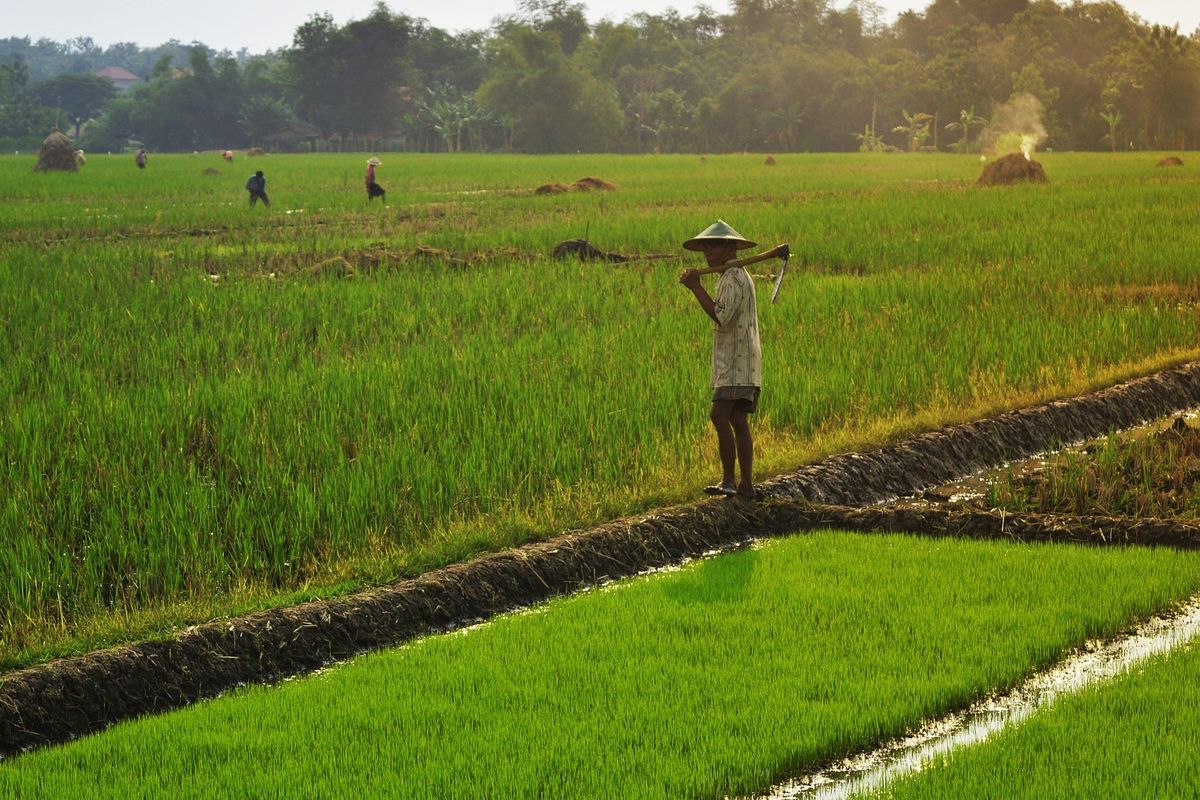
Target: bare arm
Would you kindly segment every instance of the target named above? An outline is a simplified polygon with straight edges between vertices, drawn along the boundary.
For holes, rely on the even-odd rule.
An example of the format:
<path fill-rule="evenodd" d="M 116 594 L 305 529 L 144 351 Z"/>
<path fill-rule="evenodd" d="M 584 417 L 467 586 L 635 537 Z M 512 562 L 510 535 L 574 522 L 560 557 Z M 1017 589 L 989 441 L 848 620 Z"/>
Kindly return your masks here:
<path fill-rule="evenodd" d="M 700 281 L 701 270 L 690 269 L 683 272 L 679 279 L 682 284 L 691 290 L 699 303 L 706 313 L 715 323 L 720 324 L 715 309 L 715 302 Z"/>
<path fill-rule="evenodd" d="M 759 254 L 741 259 L 735 259 L 720 265 L 706 267 L 697 271 L 700 275 L 711 273 L 722 273 L 730 268 L 746 266 L 776 257 L 783 257 L 790 252 L 789 245 L 785 243 Z"/>

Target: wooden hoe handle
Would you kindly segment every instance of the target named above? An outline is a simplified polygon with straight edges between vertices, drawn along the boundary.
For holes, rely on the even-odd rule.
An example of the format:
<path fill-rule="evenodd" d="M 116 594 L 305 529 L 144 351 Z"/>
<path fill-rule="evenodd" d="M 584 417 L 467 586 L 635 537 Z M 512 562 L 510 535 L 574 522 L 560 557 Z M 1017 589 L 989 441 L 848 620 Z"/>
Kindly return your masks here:
<path fill-rule="evenodd" d="M 715 272 L 722 272 L 731 268 L 746 266 L 777 257 L 787 259 L 790 254 L 790 246 L 785 243 L 759 254 L 741 259 L 736 259 L 717 266 L 710 266 L 697 270 L 697 274 L 707 274 Z"/>

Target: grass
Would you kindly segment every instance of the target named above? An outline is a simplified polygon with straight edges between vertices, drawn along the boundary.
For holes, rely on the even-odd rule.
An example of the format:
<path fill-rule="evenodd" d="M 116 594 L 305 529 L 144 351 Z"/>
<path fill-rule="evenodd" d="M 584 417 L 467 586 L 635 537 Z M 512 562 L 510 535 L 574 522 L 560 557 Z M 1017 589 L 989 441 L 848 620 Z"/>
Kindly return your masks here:
<path fill-rule="evenodd" d="M 1200 698 L 1200 649 L 1194 642 L 1186 650 L 1154 660 L 1114 683 L 1090 687 L 1077 694 L 1057 700 L 1052 707 L 1004 731 L 988 741 L 954 754 L 876 795 L 900 800 L 955 797 L 992 798 L 1103 797 L 1107 798 L 1200 797 L 1200 779 L 1195 769 L 1195 747 L 1200 738 L 1200 718 L 1193 712 Z"/>
<path fill-rule="evenodd" d="M 1169 429 L 1125 437 L 1111 434 L 1102 442 L 1079 450 L 1067 450 L 1050 457 L 1043 469 L 1031 475 L 1021 476 L 1007 473 L 988 485 L 987 506 L 1017 512 L 1064 513 L 1068 514 L 1195 519 L 1200 513 L 1200 432 L 1178 418 Z"/>
<path fill-rule="evenodd" d="M 1196 356 L 1199 285 L 1189 265 L 1199 235 L 1189 221 L 1197 182 L 1186 169 L 1166 175 L 1144 166 L 1146 156 L 1046 155 L 1049 186 L 973 189 L 978 161 L 954 157 L 783 156 L 772 170 L 755 157 L 389 157 L 380 175 L 392 206 L 367 205 L 359 184 L 361 157 L 277 156 L 229 168 L 210 155 L 158 156 L 144 173 L 123 158 L 96 155 L 79 175 L 30 175 L 24 159 L 0 157 L 0 238 L 6 243 L 0 277 L 0 459 L 0 668 L 17 666 L 237 611 L 344 591 L 616 516 L 690 498 L 715 470 L 707 411 L 708 322 L 675 278 L 684 261 L 647 261 L 615 266 L 552 262 L 544 256 L 555 241 L 584 235 L 608 251 L 668 253 L 719 215 L 764 244 L 791 240 L 794 260 L 780 303 L 761 308 L 767 383 L 756 432 L 763 475 L 821 455 L 1087 388 Z M 528 188 L 594 174 L 619 184 L 617 192 L 533 197 Z M 267 171 L 274 207 L 247 209 L 241 183 L 256 165 Z M 465 268 L 411 258 L 418 245 L 492 256 Z M 354 277 L 313 276 L 313 267 L 339 256 L 360 267 Z M 224 174 L 200 176 L 211 160 Z"/>
<path fill-rule="evenodd" d="M 1161 550 L 1109 550 L 823 533 L 786 539 L 558 601 L 472 629 L 424 639 L 273 688 L 253 687 L 178 712 L 121 724 L 102 734 L 0 763 L 0 794 L 15 797 L 199 797 L 294 796 L 676 798 L 747 792 L 896 734 L 927 717 L 964 705 L 995 687 L 1008 687 L 1087 638 L 1111 635 L 1135 616 L 1146 615 L 1200 589 L 1198 555 Z"/>

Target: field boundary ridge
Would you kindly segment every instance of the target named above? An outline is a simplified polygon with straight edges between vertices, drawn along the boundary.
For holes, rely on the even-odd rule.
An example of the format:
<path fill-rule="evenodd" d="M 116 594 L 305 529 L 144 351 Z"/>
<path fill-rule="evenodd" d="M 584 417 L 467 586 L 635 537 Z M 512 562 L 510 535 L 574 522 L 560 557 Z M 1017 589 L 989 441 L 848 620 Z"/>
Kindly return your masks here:
<path fill-rule="evenodd" d="M 887 508 L 879 503 L 1064 444 L 1089 439 L 1200 405 L 1200 362 L 1193 362 L 1090 393 L 939 430 L 868 452 L 835 455 L 763 483 L 766 501 L 714 500 L 659 510 L 435 570 L 420 576 L 346 596 L 218 620 L 189 628 L 169 639 L 145 641 L 58 660 L 0 675 L 0 756 L 72 739 L 132 717 L 177 708 L 247 683 L 272 681 L 308 672 L 357 654 L 488 619 L 496 614 L 745 543 L 750 539 L 824 527 L 1028 540 L 1197 547 L 1200 526 L 1164 521 Z"/>

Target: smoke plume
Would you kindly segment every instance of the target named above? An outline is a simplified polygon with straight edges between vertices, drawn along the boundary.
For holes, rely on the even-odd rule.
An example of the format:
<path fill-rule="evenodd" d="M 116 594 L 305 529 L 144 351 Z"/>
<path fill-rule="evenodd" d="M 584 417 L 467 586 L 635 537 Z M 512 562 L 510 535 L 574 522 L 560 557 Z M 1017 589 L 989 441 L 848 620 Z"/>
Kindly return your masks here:
<path fill-rule="evenodd" d="M 981 143 L 984 151 L 999 155 L 1021 151 L 1028 160 L 1035 149 L 1047 140 L 1047 132 L 1042 122 L 1043 106 L 1040 100 L 1028 93 L 1018 93 L 994 110 L 988 125 L 981 134 Z"/>

